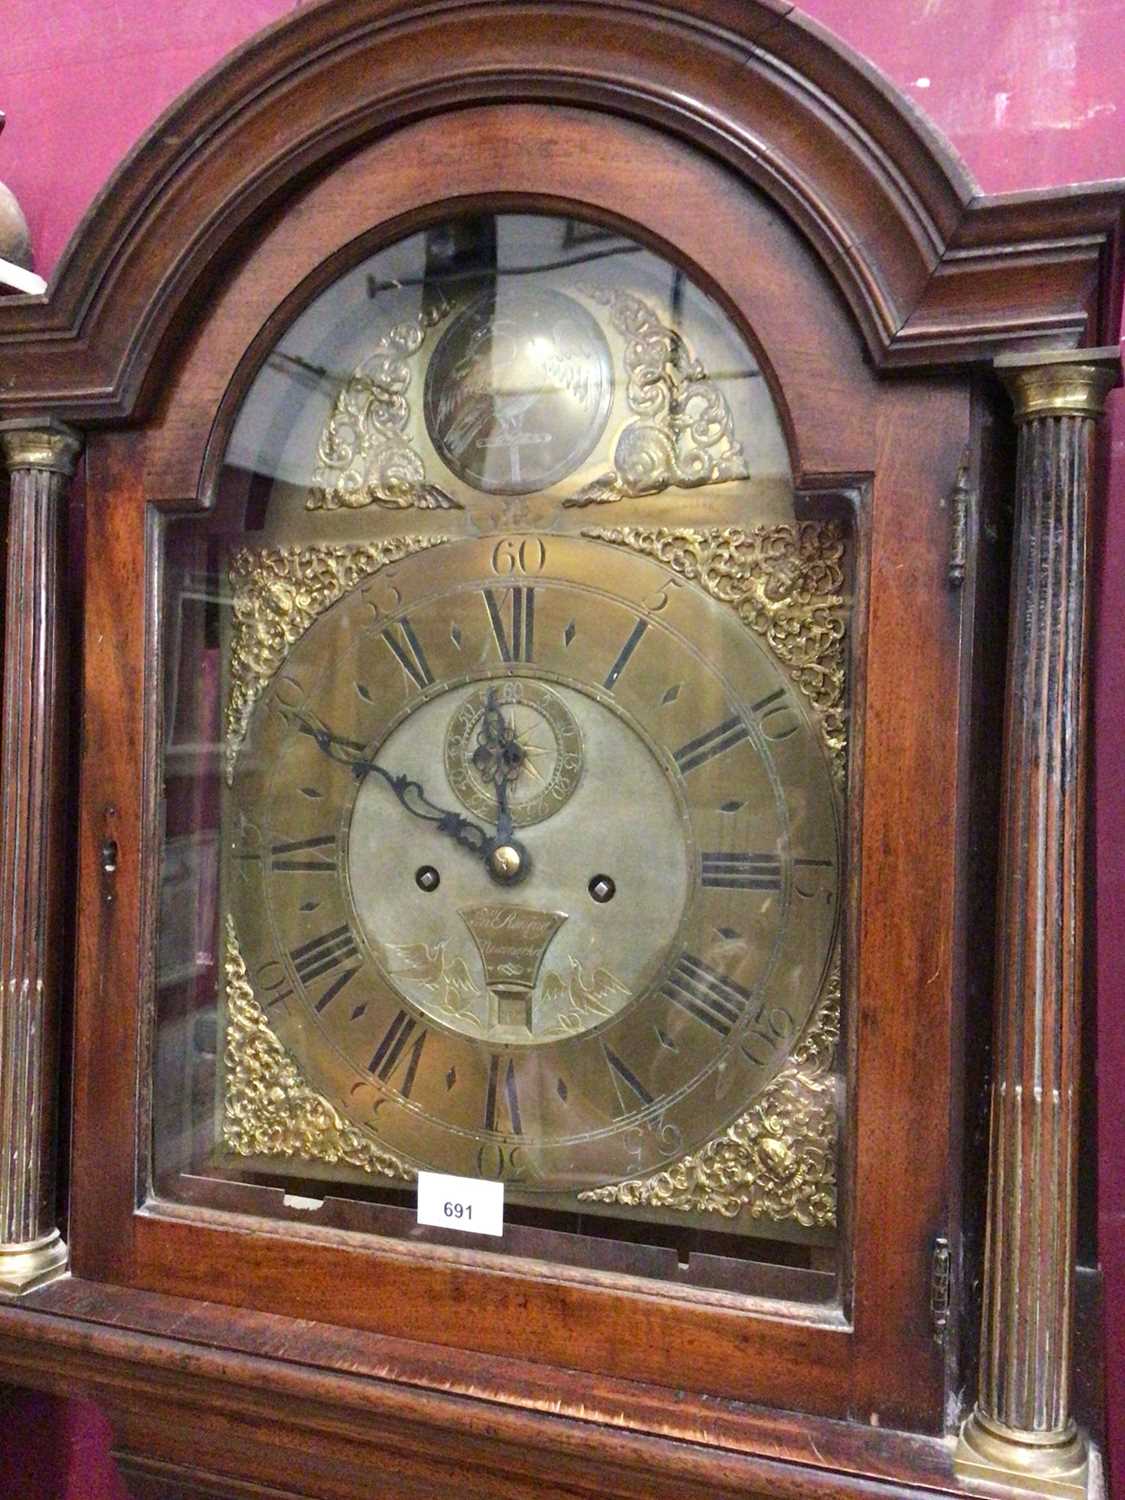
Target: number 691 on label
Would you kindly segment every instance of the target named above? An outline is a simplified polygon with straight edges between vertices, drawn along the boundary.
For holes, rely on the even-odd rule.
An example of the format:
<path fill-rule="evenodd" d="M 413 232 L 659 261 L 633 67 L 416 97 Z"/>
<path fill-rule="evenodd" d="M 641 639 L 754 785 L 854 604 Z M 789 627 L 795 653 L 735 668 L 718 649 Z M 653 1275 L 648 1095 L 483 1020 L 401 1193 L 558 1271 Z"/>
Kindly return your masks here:
<path fill-rule="evenodd" d="M 477 1234 L 503 1235 L 503 1183 L 430 1172 L 419 1172 L 417 1220 L 419 1224 Z"/>

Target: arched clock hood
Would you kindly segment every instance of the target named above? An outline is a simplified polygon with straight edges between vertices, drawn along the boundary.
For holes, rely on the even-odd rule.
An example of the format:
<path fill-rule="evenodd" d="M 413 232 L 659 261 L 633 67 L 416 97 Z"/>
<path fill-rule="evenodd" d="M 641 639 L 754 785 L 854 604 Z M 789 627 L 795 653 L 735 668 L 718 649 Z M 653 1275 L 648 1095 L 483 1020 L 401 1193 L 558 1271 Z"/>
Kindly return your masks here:
<path fill-rule="evenodd" d="M 254 222 L 282 205 L 295 186 L 332 170 L 347 154 L 408 122 L 453 109 L 536 100 L 632 118 L 687 141 L 763 191 L 805 234 L 841 290 L 877 368 L 966 364 L 1031 347 L 1064 348 L 1112 343 L 1119 309 L 1112 295 L 1121 240 L 1121 193 L 1113 187 L 1073 194 L 1029 193 L 984 197 L 955 153 L 876 71 L 825 30 L 785 5 L 755 0 L 696 0 L 680 6 L 605 0 L 416 4 L 330 0 L 295 12 L 236 50 L 161 117 L 116 171 L 76 232 L 44 297 L 10 299 L 0 306 L 0 344 L 6 369 L 0 409 L 8 417 L 49 406 L 60 417 L 89 423 L 137 416 L 158 384 L 161 350 L 184 304 L 215 276 Z"/>
<path fill-rule="evenodd" d="M 1097 1417 L 1073 1379 L 1081 1012 L 1087 531 L 1098 480 L 1096 424 L 1118 375 L 1125 183 L 987 197 L 919 114 L 859 57 L 781 0 L 313 0 L 252 39 L 186 92 L 126 157 L 77 230 L 45 294 L 0 299 L 0 458 L 9 472 L 0 747 L 0 1114 L 17 1144 L 0 1158 L 0 1378 L 98 1398 L 132 1474 L 239 1492 L 343 1500 L 379 1484 L 407 1496 L 831 1496 L 1097 1495 Z M 511 1188 L 509 1240 L 481 1246 L 417 1216 L 416 1172 L 435 1165 Z M 558 1157 L 542 1204 L 521 1188 L 537 1113 Z M 524 890 L 522 958 L 499 941 Z M 642 889 L 641 919 L 607 936 L 604 925 Z M 537 754 L 558 771 L 538 802 L 528 779 Z M 566 1111 L 591 1105 L 577 1157 Z M 554 1068 L 524 1083 L 514 1048 Z M 85 506 L 69 499 L 83 446 Z"/>

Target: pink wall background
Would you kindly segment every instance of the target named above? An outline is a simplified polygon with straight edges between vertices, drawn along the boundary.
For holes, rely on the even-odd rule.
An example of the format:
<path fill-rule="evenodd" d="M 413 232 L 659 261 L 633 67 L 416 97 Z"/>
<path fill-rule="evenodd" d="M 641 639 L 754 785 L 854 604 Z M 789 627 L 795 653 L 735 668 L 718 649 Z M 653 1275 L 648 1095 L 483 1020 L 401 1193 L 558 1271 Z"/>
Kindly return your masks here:
<path fill-rule="evenodd" d="M 1125 7 L 1120 0 L 898 0 L 893 6 L 864 0 L 806 0 L 800 8 L 874 63 L 955 146 L 986 193 L 1125 177 Z M 9 119 L 0 143 L 0 177 L 15 191 L 29 220 L 39 273 L 49 277 L 66 242 L 113 169 L 145 129 L 189 84 L 252 33 L 295 7 L 285 0 L 0 0 L 0 106 Z M 1111 397 L 1109 505 L 1096 546 L 1094 852 L 1097 874 L 1093 959 L 1099 1002 L 1099 1137 L 1082 1148 L 1100 1153 L 1099 1230 L 1109 1317 L 1107 1386 L 1115 1496 L 1125 1500 L 1125 1027 L 1121 1020 L 1125 984 L 1125 666 L 1125 391 Z M 104 1424 L 91 1410 L 39 1396 L 0 1395 L 0 1495 L 53 1500 L 119 1500 L 125 1493 L 106 1456 Z"/>

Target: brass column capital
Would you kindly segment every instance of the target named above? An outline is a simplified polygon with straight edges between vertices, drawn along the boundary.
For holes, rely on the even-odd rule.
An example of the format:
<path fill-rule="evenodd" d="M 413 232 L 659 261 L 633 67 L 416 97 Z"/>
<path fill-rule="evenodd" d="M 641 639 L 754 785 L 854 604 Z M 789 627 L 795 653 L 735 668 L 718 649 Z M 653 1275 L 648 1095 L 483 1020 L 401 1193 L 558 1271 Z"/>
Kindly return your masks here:
<path fill-rule="evenodd" d="M 67 424 L 52 416 L 18 418 L 0 421 L 0 454 L 8 471 L 46 470 L 68 477 L 73 476 L 83 445 L 83 436 Z"/>
<path fill-rule="evenodd" d="M 1104 413 L 1107 394 L 1121 382 L 1121 351 L 1117 346 L 1099 348 L 999 355 L 993 364 L 1013 401 L 1015 421 L 1024 422 L 1040 416 L 1100 418 Z"/>

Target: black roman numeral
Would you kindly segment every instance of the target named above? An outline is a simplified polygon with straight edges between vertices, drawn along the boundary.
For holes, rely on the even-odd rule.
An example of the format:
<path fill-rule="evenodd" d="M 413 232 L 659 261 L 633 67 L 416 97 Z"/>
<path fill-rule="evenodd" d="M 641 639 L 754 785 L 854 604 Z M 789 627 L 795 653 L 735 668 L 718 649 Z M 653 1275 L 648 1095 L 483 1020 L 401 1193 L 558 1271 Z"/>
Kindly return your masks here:
<path fill-rule="evenodd" d="M 647 628 L 648 622 L 642 619 L 638 621 L 628 638 L 625 642 L 604 681 L 603 686 L 607 691 L 612 691 L 644 634 Z"/>
<path fill-rule="evenodd" d="M 492 1133 L 497 1131 L 498 1105 L 501 1091 L 500 1076 L 501 1057 L 494 1053 L 491 1057 L 485 1107 L 484 1128 Z M 506 1098 L 512 1133 L 522 1135 L 522 1126 L 516 1082 L 514 1059 L 509 1057 L 503 1083 L 503 1093 Z"/>
<path fill-rule="evenodd" d="M 701 882 L 704 887 L 780 891 L 782 883 L 780 856 L 763 853 L 708 851 L 700 853 Z"/>
<path fill-rule="evenodd" d="M 377 1075 L 382 1082 L 390 1082 L 409 1045 L 405 1075 L 398 1090 L 404 1098 L 409 1098 L 413 1087 L 424 1045 L 429 1032 L 423 1028 L 411 1043 L 411 1039 L 417 1028 L 417 1021 L 401 1008 L 388 1027 L 369 1064 L 369 1071 Z"/>
<path fill-rule="evenodd" d="M 335 998 L 359 971 L 361 966 L 357 965 L 351 968 L 343 970 L 332 982 L 321 997 L 317 1001 L 314 1008 L 319 1013 L 323 1012 L 331 1001 Z"/>
<path fill-rule="evenodd" d="M 396 626 L 392 625 L 383 629 L 382 636 L 406 673 L 420 690 L 431 686 L 434 680 L 422 647 L 408 619 L 404 617 Z"/>
<path fill-rule="evenodd" d="M 315 979 L 351 960 L 360 958 L 348 925 L 344 924 L 291 950 L 289 955 L 301 984 L 306 986 Z"/>
<path fill-rule="evenodd" d="M 674 753 L 674 758 L 681 773 L 685 774 L 747 739 L 750 731 L 738 715 L 733 715 L 716 727 L 691 740 Z"/>
<path fill-rule="evenodd" d="M 613 1078 L 614 1087 L 622 1113 L 627 1114 L 637 1107 L 622 1094 L 622 1083 L 644 1107 L 654 1104 L 654 1098 L 620 1056 L 613 1052 L 603 1040 L 602 1049 Z"/>
<path fill-rule="evenodd" d="M 534 616 L 535 588 L 528 586 L 515 585 L 499 591 L 486 587 L 482 591 L 501 658 L 505 663 L 530 662 L 534 660 Z M 505 614 L 510 617 L 506 623 Z"/>
<path fill-rule="evenodd" d="M 749 991 L 714 971 L 693 955 L 684 953 L 678 960 L 661 987 L 662 995 L 725 1038 L 741 1018 L 752 997 Z"/>
<path fill-rule="evenodd" d="M 276 872 L 333 873 L 336 868 L 335 858 L 315 851 L 327 849 L 335 850 L 336 840 L 334 833 L 276 844 L 271 847 L 271 869 Z"/>

